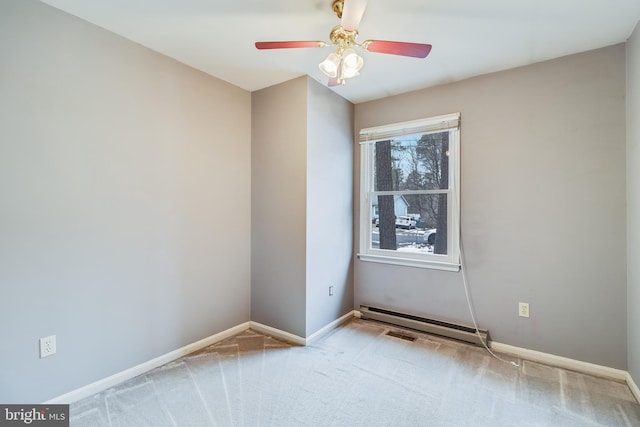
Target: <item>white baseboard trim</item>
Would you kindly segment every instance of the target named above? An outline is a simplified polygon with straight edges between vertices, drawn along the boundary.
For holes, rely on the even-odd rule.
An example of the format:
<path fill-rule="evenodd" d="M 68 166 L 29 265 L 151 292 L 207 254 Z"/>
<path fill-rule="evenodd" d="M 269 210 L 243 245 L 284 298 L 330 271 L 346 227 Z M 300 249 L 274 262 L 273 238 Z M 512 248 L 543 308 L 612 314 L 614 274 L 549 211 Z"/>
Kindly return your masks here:
<path fill-rule="evenodd" d="M 250 328 L 255 330 L 295 344 L 304 346 L 343 323 L 354 316 L 354 312 L 350 312 L 327 325 L 306 339 L 293 334 L 252 321 L 241 324 L 168 353 L 90 384 L 44 402 L 44 404 L 69 404 L 103 391 L 116 385 L 194 352 L 223 340 Z"/>
<path fill-rule="evenodd" d="M 251 320 L 250 324 L 250 328 L 262 333 L 294 344 L 303 346 L 306 345 L 306 339 L 302 337 L 268 326 Z"/>
<path fill-rule="evenodd" d="M 490 346 L 494 351 L 520 357 L 524 359 L 578 372 L 619 381 L 628 381 L 628 372 L 623 370 L 603 366 L 550 354 L 509 345 L 493 341 Z"/>
<path fill-rule="evenodd" d="M 47 401 L 43 404 L 69 404 L 105 390 L 127 380 L 150 371 L 155 368 L 178 359 L 182 357 L 239 333 L 249 328 L 251 322 L 246 322 L 241 324 L 170 352 L 138 365 L 120 372 Z"/>
<path fill-rule="evenodd" d="M 43 404 L 69 404 L 105 390 L 127 380 L 150 371 L 160 366 L 230 337 L 250 328 L 255 330 L 295 344 L 304 346 L 345 322 L 353 317 L 360 318 L 362 314 L 357 310 L 353 310 L 327 325 L 307 338 L 301 337 L 254 321 L 246 322 L 153 359 L 47 401 Z M 580 361 L 537 351 L 513 346 L 492 341 L 491 346 L 494 351 L 516 356 L 521 358 L 583 373 L 620 381 L 625 381 L 638 402 L 640 402 L 640 390 L 629 372 L 617 369 Z"/>
<path fill-rule="evenodd" d="M 630 373 L 627 372 L 626 382 L 636 399 L 639 404 L 640 402 L 640 390 L 634 380 Z"/>
<path fill-rule="evenodd" d="M 257 331 L 274 337 L 297 345 L 306 346 L 314 340 L 334 329 L 351 318 L 355 316 L 355 311 L 351 311 L 330 323 L 325 326 L 313 334 L 306 338 L 305 338 L 257 322 L 251 321 L 251 328 Z"/>
<path fill-rule="evenodd" d="M 330 323 L 308 337 L 306 339 L 306 346 L 313 341 L 329 332 L 347 321 L 355 316 L 355 310 L 354 310 L 344 315 Z"/>

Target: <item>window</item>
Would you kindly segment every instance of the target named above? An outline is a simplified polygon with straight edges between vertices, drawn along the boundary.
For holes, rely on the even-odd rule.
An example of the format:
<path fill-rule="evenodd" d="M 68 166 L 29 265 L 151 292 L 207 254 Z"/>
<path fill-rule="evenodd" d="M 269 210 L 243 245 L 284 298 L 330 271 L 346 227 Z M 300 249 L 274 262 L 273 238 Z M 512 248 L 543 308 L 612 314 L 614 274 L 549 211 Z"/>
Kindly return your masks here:
<path fill-rule="evenodd" d="M 460 114 L 456 113 L 432 118 L 360 130 L 361 156 L 361 168 L 360 251 L 358 255 L 360 260 L 455 271 L 459 271 L 459 142 Z"/>

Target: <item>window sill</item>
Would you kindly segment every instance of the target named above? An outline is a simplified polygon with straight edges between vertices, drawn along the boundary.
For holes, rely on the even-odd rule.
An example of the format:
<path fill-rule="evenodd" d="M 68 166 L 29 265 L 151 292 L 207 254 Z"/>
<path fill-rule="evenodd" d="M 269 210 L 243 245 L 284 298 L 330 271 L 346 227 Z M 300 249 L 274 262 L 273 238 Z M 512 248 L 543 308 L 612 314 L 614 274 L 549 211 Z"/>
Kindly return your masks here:
<path fill-rule="evenodd" d="M 386 256 L 366 254 L 359 253 L 358 256 L 359 260 L 367 262 L 372 262 L 390 264 L 408 267 L 432 269 L 455 272 L 460 271 L 460 264 L 456 264 L 426 260 L 422 260 L 407 258 L 403 258 Z"/>

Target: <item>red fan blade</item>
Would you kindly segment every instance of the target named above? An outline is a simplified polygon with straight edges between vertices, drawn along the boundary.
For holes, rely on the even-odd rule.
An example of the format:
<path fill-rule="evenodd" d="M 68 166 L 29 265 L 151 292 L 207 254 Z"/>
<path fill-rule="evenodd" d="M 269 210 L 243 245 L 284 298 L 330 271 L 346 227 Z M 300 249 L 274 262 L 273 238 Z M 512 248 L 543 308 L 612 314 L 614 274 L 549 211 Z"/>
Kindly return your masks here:
<path fill-rule="evenodd" d="M 315 48 L 322 47 L 326 46 L 326 43 L 322 41 L 273 41 L 271 42 L 256 42 L 255 45 L 256 48 L 261 50 L 266 49 L 275 49 L 298 48 Z"/>
<path fill-rule="evenodd" d="M 425 58 L 430 52 L 433 46 L 429 44 L 412 43 L 391 41 L 373 40 L 368 40 L 362 43 L 362 47 L 366 50 L 372 52 L 391 54 L 419 58 Z"/>
<path fill-rule="evenodd" d="M 341 25 L 345 30 L 349 31 L 353 31 L 357 29 L 366 8 L 367 2 L 366 0 L 344 0 L 343 8 L 342 12 Z"/>

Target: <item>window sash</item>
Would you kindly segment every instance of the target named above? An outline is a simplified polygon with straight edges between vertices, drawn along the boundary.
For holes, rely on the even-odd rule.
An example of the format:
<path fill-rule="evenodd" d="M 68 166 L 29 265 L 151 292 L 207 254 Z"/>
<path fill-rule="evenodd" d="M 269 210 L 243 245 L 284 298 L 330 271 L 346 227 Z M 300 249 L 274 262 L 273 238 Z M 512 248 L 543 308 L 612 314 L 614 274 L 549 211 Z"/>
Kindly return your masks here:
<path fill-rule="evenodd" d="M 452 235 L 456 232 L 457 228 L 451 221 L 455 221 L 452 197 L 454 192 L 450 189 L 448 190 L 440 190 L 437 194 L 447 194 L 447 254 L 412 253 L 394 250 L 373 248 L 371 238 L 372 231 L 371 226 L 373 219 L 371 215 L 372 207 L 372 202 L 377 195 L 376 192 L 368 192 L 366 199 L 366 213 L 361 212 L 362 222 L 361 232 L 366 234 L 361 234 L 361 250 L 359 256 L 366 253 L 367 254 L 396 258 L 404 258 L 454 264 L 458 264 L 457 254 L 458 252 L 457 235 Z M 395 191 L 397 192 L 383 192 L 383 195 L 396 195 L 407 192 Z"/>
<path fill-rule="evenodd" d="M 448 189 L 438 189 L 436 190 L 406 190 L 374 191 L 369 192 L 371 196 L 398 195 L 405 195 L 438 194 L 443 194 L 448 193 L 452 190 Z"/>

